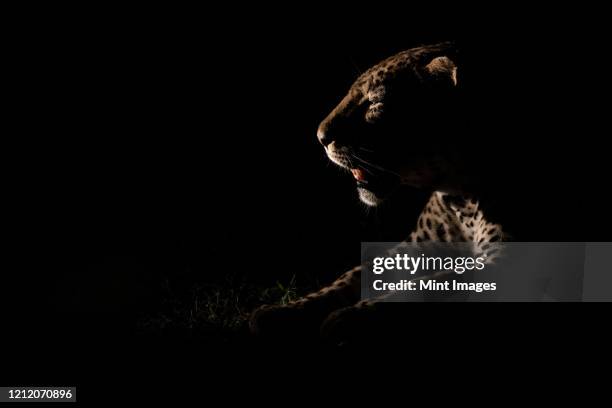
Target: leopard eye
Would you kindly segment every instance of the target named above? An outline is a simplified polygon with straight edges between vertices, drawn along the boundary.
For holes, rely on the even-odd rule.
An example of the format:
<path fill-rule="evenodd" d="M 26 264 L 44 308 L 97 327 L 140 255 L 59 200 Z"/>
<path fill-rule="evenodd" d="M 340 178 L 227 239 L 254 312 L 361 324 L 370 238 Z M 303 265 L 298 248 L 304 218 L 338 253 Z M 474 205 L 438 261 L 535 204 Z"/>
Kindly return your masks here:
<path fill-rule="evenodd" d="M 381 102 L 377 102 L 370 105 L 366 113 L 365 118 L 366 122 L 371 123 L 375 123 L 382 116 L 383 112 L 383 103 Z"/>

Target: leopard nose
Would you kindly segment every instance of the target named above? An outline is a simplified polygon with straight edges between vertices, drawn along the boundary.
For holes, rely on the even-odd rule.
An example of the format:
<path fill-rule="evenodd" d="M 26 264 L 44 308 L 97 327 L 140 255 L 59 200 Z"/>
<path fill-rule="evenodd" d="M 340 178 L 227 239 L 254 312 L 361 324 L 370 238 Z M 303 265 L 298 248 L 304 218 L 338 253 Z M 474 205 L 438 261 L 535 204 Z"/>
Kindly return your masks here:
<path fill-rule="evenodd" d="M 317 137 L 320 143 L 325 147 L 327 147 L 333 140 L 330 136 L 328 129 L 329 128 L 323 122 L 319 127 L 317 131 Z"/>

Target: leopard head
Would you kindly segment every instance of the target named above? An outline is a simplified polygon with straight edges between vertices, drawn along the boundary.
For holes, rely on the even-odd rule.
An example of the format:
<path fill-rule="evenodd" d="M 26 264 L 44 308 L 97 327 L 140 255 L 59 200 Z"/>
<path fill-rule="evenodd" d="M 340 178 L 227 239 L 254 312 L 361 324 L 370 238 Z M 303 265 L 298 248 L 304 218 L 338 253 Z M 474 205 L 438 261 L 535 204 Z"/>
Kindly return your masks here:
<path fill-rule="evenodd" d="M 456 107 L 458 90 L 457 81 L 457 67 L 454 56 L 456 52 L 451 42 L 410 49 L 395 55 L 370 68 L 357 79 L 340 102 L 318 126 L 317 136 L 330 160 L 353 174 L 361 200 L 368 205 L 376 206 L 398 185 L 404 184 L 419 188 L 439 188 L 445 184 L 451 184 L 450 180 L 455 172 L 453 158 L 457 152 L 455 148 L 457 114 Z"/>

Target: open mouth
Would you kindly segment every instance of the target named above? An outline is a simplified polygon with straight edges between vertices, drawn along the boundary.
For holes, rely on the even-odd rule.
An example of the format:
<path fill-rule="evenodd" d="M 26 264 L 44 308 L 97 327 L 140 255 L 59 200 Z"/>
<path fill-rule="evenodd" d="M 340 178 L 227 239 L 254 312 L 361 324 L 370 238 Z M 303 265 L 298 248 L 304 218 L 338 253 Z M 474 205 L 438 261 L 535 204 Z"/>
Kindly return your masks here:
<path fill-rule="evenodd" d="M 376 195 L 377 197 L 382 198 L 386 196 L 399 185 L 401 179 L 399 175 L 393 171 L 380 165 L 368 155 L 366 159 L 363 153 L 356 155 L 354 150 L 350 149 L 340 154 L 333 152 L 327 152 L 330 160 L 342 167 L 349 169 L 357 183 L 358 189 L 364 189 Z"/>
<path fill-rule="evenodd" d="M 387 195 L 396 187 L 400 184 L 400 177 L 394 173 L 376 170 L 376 169 L 351 168 L 350 170 L 357 183 L 357 187 L 368 190 L 375 194 L 381 198 Z"/>
<path fill-rule="evenodd" d="M 365 173 L 362 169 L 352 168 L 350 170 L 354 177 L 358 182 L 364 182 L 366 179 Z"/>

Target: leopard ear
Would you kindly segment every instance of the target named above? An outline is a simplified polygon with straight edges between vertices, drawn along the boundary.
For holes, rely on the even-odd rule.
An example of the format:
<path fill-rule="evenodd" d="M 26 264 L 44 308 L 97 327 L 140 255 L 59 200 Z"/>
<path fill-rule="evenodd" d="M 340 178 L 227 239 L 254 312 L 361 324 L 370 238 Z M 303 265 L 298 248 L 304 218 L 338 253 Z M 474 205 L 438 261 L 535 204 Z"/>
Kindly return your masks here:
<path fill-rule="evenodd" d="M 441 56 L 435 58 L 428 63 L 425 67 L 426 72 L 437 80 L 446 81 L 450 81 L 455 87 L 457 84 L 457 67 L 453 61 L 449 58 L 445 56 Z"/>

